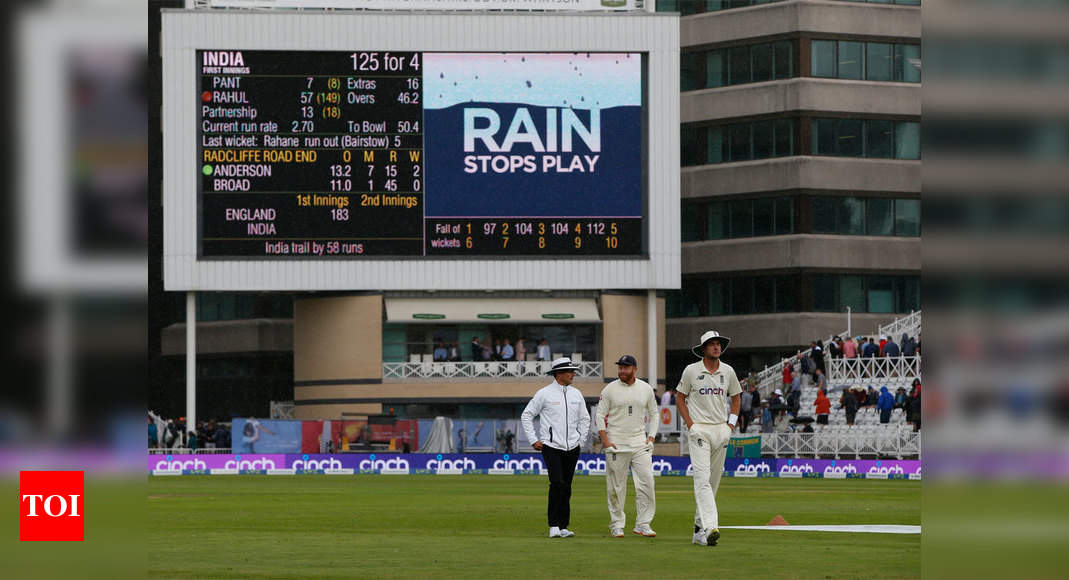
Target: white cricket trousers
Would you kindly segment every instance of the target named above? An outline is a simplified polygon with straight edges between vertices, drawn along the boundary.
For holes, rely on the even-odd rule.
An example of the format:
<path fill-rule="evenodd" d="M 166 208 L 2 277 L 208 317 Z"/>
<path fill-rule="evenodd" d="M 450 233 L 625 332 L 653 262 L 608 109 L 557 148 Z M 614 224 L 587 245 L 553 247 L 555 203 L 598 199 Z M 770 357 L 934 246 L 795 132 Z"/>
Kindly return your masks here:
<path fill-rule="evenodd" d="M 606 463 L 606 481 L 608 505 L 610 516 L 610 530 L 616 528 L 624 529 L 626 520 L 624 507 L 627 495 L 628 467 L 631 469 L 636 494 L 636 526 L 650 524 L 654 516 L 656 508 L 654 481 L 652 466 L 652 445 L 647 445 L 641 449 L 633 451 L 617 451 L 612 448 L 605 449 Z"/>
<path fill-rule="evenodd" d="M 724 468 L 727 448 L 731 434 L 731 428 L 726 424 L 693 423 L 688 433 L 688 441 L 693 477 L 694 494 L 697 506 L 694 524 L 704 529 L 718 528 L 718 512 L 715 497 Z"/>

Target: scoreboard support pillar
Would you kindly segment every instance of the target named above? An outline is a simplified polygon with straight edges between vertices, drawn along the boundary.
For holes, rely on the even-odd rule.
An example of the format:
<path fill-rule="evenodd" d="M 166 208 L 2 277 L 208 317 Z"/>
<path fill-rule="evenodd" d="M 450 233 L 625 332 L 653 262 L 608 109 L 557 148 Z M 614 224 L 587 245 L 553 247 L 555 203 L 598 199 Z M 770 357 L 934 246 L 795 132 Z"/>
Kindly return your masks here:
<path fill-rule="evenodd" d="M 191 291 L 186 293 L 186 346 L 185 350 L 186 356 L 186 432 L 196 429 L 196 302 L 196 293 Z"/>
<path fill-rule="evenodd" d="M 649 374 L 649 382 L 656 393 L 658 386 L 658 350 L 659 346 L 657 343 L 658 329 L 657 310 L 657 301 L 656 290 L 648 290 L 646 307 L 647 315 L 647 339 L 648 351 L 647 355 Z"/>

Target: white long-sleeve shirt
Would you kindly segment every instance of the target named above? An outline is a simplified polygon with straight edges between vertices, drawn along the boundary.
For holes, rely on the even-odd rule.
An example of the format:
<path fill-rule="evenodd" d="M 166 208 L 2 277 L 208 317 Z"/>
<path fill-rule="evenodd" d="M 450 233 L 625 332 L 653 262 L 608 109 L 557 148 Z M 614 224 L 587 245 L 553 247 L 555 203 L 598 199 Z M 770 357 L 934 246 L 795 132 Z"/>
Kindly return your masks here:
<path fill-rule="evenodd" d="M 635 451 L 646 447 L 648 436 L 656 436 L 659 425 L 659 413 L 656 398 L 652 387 L 646 382 L 636 378 L 630 386 L 618 379 L 610 383 L 603 389 L 595 416 L 595 431 L 605 430 L 610 441 L 617 446 L 618 451 Z"/>
<path fill-rule="evenodd" d="M 555 381 L 537 392 L 525 408 L 521 415 L 521 422 L 529 441 L 533 442 L 540 441 L 545 445 L 566 451 L 576 448 L 589 437 L 590 418 L 582 393 L 574 387 L 561 385 Z M 540 434 L 536 436 L 533 423 L 535 416 L 540 418 Z"/>

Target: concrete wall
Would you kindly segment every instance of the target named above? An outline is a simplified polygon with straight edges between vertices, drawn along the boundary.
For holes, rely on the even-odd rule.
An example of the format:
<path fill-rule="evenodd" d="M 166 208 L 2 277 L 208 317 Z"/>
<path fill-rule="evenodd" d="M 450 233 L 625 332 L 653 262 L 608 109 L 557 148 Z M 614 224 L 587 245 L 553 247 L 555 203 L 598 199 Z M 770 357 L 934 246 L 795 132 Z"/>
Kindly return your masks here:
<path fill-rule="evenodd" d="M 777 159 L 717 164 L 683 168 L 681 194 L 684 199 L 710 196 L 796 189 L 812 189 L 883 192 L 921 192 L 921 162 L 917 160 L 865 159 L 852 158 L 797 156 Z"/>
<path fill-rule="evenodd" d="M 919 271 L 921 267 L 921 239 L 916 237 L 860 236 L 841 236 L 808 234 L 759 238 L 747 238 L 683 243 L 683 274 L 710 272 L 730 272 L 748 270 L 765 270 L 799 268 L 844 269 L 869 269 L 878 264 L 881 272 L 898 271 Z"/>
<path fill-rule="evenodd" d="M 798 0 L 684 17 L 680 19 L 680 43 L 683 48 L 724 43 L 802 31 L 827 34 L 833 36 L 848 34 L 880 37 L 921 38 L 921 6 L 905 6 L 818 0 Z"/>
<path fill-rule="evenodd" d="M 831 335 L 843 332 L 846 328 L 846 313 L 791 313 L 787 314 L 765 314 L 671 319 L 667 321 L 669 333 L 668 350 L 688 350 L 695 342 L 694 338 L 709 329 L 716 329 L 723 335 L 731 337 L 733 347 L 744 348 L 788 348 L 800 345 L 808 345 L 811 340 L 824 339 Z M 878 325 L 887 323 L 908 313 L 900 314 L 853 314 L 852 319 L 852 331 L 854 335 L 873 333 Z"/>
<path fill-rule="evenodd" d="M 680 121 L 684 123 L 783 113 L 791 111 L 815 111 L 862 115 L 873 114 L 904 116 L 921 116 L 921 85 L 917 83 L 904 83 L 808 78 L 790 79 L 707 89 L 681 93 Z"/>
<path fill-rule="evenodd" d="M 293 324 L 291 320 L 268 319 L 247 319 L 230 321 L 201 322 L 196 325 L 197 354 L 210 354 L 256 352 L 285 352 L 293 349 Z M 185 355 L 185 322 L 168 326 L 161 332 L 161 350 L 163 356 Z"/>
<path fill-rule="evenodd" d="M 602 294 L 601 307 L 603 323 L 602 333 L 603 373 L 607 381 L 616 379 L 616 368 L 613 363 L 623 354 L 631 354 L 639 360 L 638 376 L 648 380 L 649 373 L 648 356 L 646 296 Z M 658 381 L 664 381 L 666 360 L 663 347 L 665 343 L 664 310 L 665 300 L 660 297 L 657 301 L 658 339 L 659 348 L 658 371 Z"/>
<path fill-rule="evenodd" d="M 380 381 L 382 376 L 382 295 L 377 295 L 298 299 L 294 303 L 294 380 L 297 385 L 310 382 L 369 381 Z"/>

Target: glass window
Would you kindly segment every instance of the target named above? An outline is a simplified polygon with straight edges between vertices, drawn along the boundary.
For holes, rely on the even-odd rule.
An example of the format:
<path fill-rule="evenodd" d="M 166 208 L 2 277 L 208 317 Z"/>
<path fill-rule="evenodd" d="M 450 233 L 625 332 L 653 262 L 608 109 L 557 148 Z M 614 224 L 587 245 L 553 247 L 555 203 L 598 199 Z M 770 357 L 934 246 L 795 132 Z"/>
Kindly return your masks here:
<path fill-rule="evenodd" d="M 681 206 L 681 219 L 682 239 L 684 242 L 701 240 L 701 231 L 700 216 L 701 206 L 690 204 Z"/>
<path fill-rule="evenodd" d="M 889 199 L 871 198 L 867 204 L 867 235 L 893 235 L 893 200 Z"/>
<path fill-rule="evenodd" d="M 730 202 L 731 232 L 731 237 L 749 237 L 753 235 L 752 220 L 752 204 L 751 200 L 736 200 Z"/>
<path fill-rule="evenodd" d="M 682 91 L 689 91 L 704 88 L 704 81 L 701 77 L 702 72 L 699 68 L 699 54 L 691 52 L 689 53 L 683 53 L 680 58 L 681 70 L 680 82 Z"/>
<path fill-rule="evenodd" d="M 681 158 L 681 162 L 683 166 L 688 166 L 699 165 L 705 161 L 699 158 L 702 152 L 698 145 L 698 134 L 699 130 L 691 128 L 683 127 L 680 132 Z"/>
<path fill-rule="evenodd" d="M 915 276 L 901 278 L 899 287 L 900 291 L 899 302 L 895 311 L 902 313 L 908 312 L 920 309 L 920 278 Z"/>
<path fill-rule="evenodd" d="M 736 84 L 751 82 L 750 62 L 750 49 L 748 46 L 729 48 L 730 60 L 730 78 L 729 83 L 733 85 Z"/>
<path fill-rule="evenodd" d="M 739 161 L 751 159 L 750 140 L 750 123 L 734 125 L 729 127 L 730 135 L 730 161 Z"/>
<path fill-rule="evenodd" d="M 895 201 L 895 234 L 901 236 L 920 236 L 920 218 L 921 204 L 920 200 L 899 199 Z"/>
<path fill-rule="evenodd" d="M 775 290 L 774 285 L 774 278 L 766 276 L 755 277 L 753 287 L 754 305 L 753 312 L 758 313 L 769 313 L 774 311 Z"/>
<path fill-rule="evenodd" d="M 850 275 L 840 276 L 839 283 L 839 301 L 837 310 L 844 312 L 847 306 L 851 307 L 853 312 L 865 312 L 865 304 L 864 281 L 862 276 Z"/>
<path fill-rule="evenodd" d="M 778 119 L 773 121 L 774 129 L 774 137 L 775 141 L 773 155 L 776 156 L 787 156 L 793 154 L 793 131 L 794 121 L 790 119 Z"/>
<path fill-rule="evenodd" d="M 723 51 L 717 50 L 706 53 L 706 82 L 705 86 L 710 88 L 723 86 L 726 80 L 724 72 Z"/>
<path fill-rule="evenodd" d="M 920 124 L 916 122 L 897 122 L 895 129 L 895 157 L 901 159 L 920 159 Z"/>
<path fill-rule="evenodd" d="M 791 78 L 793 75 L 793 41 L 781 41 L 774 43 L 774 79 L 780 79 Z"/>
<path fill-rule="evenodd" d="M 752 82 L 758 82 L 771 80 L 773 75 L 773 65 L 772 44 L 762 44 L 751 47 L 752 69 Z"/>
<path fill-rule="evenodd" d="M 856 119 L 840 119 L 838 122 L 837 141 L 838 149 L 838 155 L 856 157 L 862 156 L 863 152 L 862 133 L 862 129 L 863 121 Z"/>
<path fill-rule="evenodd" d="M 837 77 L 843 79 L 863 79 L 863 63 L 862 56 L 864 43 L 860 42 L 844 41 L 838 42 L 838 55 L 837 62 L 838 66 Z"/>
<path fill-rule="evenodd" d="M 863 235 L 865 231 L 865 204 L 863 198 L 849 197 L 839 199 L 837 222 L 837 233 L 847 235 Z"/>
<path fill-rule="evenodd" d="M 838 310 L 837 305 L 837 277 L 833 275 L 817 275 L 813 277 L 814 299 L 814 311 L 828 311 L 833 312 Z"/>
<path fill-rule="evenodd" d="M 682 294 L 681 299 L 680 310 L 681 316 L 698 316 L 704 313 L 699 309 L 699 303 L 704 301 L 704 285 L 701 280 L 689 279 L 683 279 L 681 286 Z"/>
<path fill-rule="evenodd" d="M 896 44 L 894 48 L 895 52 L 894 57 L 894 80 L 905 82 L 921 82 L 921 56 L 920 45 L 916 45 Z"/>
<path fill-rule="evenodd" d="M 834 119 L 814 119 L 812 123 L 813 128 L 812 143 L 813 154 L 822 155 L 833 155 L 837 154 L 836 145 L 837 121 Z"/>
<path fill-rule="evenodd" d="M 836 74 L 836 41 L 814 40 L 811 43 L 811 74 L 815 77 L 821 77 L 834 78 Z"/>
<path fill-rule="evenodd" d="M 775 312 L 794 312 L 798 311 L 797 288 L 797 282 L 795 278 L 790 276 L 780 276 L 775 279 L 775 298 L 776 302 L 775 307 Z"/>
<path fill-rule="evenodd" d="M 728 231 L 725 212 L 725 202 L 714 202 L 707 205 L 707 239 L 712 240 L 728 238 Z"/>
<path fill-rule="evenodd" d="M 865 123 L 865 133 L 866 137 L 865 150 L 867 157 L 880 158 L 891 158 L 893 151 L 893 122 L 881 120 L 867 120 Z"/>
<path fill-rule="evenodd" d="M 720 163 L 725 161 L 723 147 L 723 129 L 720 127 L 709 127 L 707 130 L 707 155 L 704 163 Z"/>
<path fill-rule="evenodd" d="M 717 316 L 726 314 L 725 291 L 725 286 L 723 280 L 708 280 L 707 285 L 708 304 L 709 306 L 708 315 L 713 316 Z"/>
<path fill-rule="evenodd" d="M 767 236 L 773 234 L 773 210 L 774 200 L 770 198 L 759 199 L 753 200 L 753 236 Z"/>
<path fill-rule="evenodd" d="M 920 5 L 922 0 L 894 0 L 894 4 L 905 5 Z"/>
<path fill-rule="evenodd" d="M 781 235 L 793 233 L 793 220 L 794 214 L 793 205 L 793 198 L 780 198 L 775 200 L 774 205 L 775 218 L 774 231 L 775 235 Z"/>
<path fill-rule="evenodd" d="M 866 43 L 866 79 L 872 81 L 891 81 L 893 77 L 892 72 L 893 57 L 892 52 L 892 45 L 888 43 Z"/>
<path fill-rule="evenodd" d="M 832 234 L 837 232 L 838 203 L 842 198 L 826 197 L 814 197 L 811 204 L 812 210 L 812 232 L 819 233 Z"/>
<path fill-rule="evenodd" d="M 868 312 L 873 313 L 889 313 L 894 312 L 894 286 L 892 277 L 882 276 L 870 276 L 868 282 Z"/>
<path fill-rule="evenodd" d="M 753 312 L 753 278 L 733 278 L 731 281 L 731 293 L 732 309 L 731 314 L 745 314 Z"/>
<path fill-rule="evenodd" d="M 752 127 L 753 137 L 753 159 L 764 159 L 772 156 L 773 146 L 773 121 L 762 121 L 753 123 Z"/>

